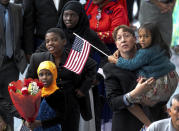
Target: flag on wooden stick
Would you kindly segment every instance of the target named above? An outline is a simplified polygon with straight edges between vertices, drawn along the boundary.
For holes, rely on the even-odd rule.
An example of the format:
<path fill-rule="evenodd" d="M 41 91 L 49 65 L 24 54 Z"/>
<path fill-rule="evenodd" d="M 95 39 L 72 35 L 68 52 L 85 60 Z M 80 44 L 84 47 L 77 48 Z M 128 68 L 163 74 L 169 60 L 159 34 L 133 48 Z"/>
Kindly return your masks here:
<path fill-rule="evenodd" d="M 74 42 L 72 46 L 72 48 L 69 54 L 65 64 L 64 67 L 76 73 L 76 74 L 80 74 L 82 71 L 88 58 L 90 52 L 90 48 L 91 44 L 87 41 L 76 35 L 75 38 Z"/>

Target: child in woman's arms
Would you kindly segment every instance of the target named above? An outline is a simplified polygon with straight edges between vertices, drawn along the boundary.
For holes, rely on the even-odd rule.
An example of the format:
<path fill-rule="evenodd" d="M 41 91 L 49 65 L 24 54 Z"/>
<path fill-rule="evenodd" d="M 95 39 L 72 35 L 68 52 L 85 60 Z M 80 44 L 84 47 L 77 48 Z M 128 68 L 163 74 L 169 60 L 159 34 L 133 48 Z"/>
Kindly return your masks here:
<path fill-rule="evenodd" d="M 143 103 L 147 105 L 149 104 L 144 100 L 149 100 L 151 104 L 148 106 L 152 106 L 159 102 L 164 101 L 168 101 L 170 97 L 174 92 L 178 84 L 178 75 L 175 70 L 175 66 L 174 64 L 170 62 L 170 52 L 169 48 L 165 42 L 163 40 L 156 26 L 150 23 L 141 26 L 138 31 L 139 37 L 139 43 L 141 47 L 136 53 L 134 57 L 130 59 L 125 59 L 121 57 L 117 58 L 113 56 L 109 56 L 108 59 L 111 62 L 116 63 L 117 66 L 121 68 L 133 71 L 137 71 L 138 77 L 139 77 L 138 81 L 141 77 L 147 79 L 152 77 L 155 78 L 156 82 L 152 85 L 154 87 L 149 91 L 148 91 L 143 95 L 135 99 L 131 99 L 133 103 Z"/>

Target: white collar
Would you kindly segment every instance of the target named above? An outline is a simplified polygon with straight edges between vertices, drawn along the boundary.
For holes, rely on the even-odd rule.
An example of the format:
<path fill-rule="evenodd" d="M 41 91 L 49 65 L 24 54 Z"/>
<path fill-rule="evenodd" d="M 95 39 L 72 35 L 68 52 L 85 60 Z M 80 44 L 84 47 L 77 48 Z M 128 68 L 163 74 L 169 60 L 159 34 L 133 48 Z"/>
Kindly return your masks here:
<path fill-rule="evenodd" d="M 60 0 L 53 0 L 56 8 L 58 12 L 59 4 Z"/>

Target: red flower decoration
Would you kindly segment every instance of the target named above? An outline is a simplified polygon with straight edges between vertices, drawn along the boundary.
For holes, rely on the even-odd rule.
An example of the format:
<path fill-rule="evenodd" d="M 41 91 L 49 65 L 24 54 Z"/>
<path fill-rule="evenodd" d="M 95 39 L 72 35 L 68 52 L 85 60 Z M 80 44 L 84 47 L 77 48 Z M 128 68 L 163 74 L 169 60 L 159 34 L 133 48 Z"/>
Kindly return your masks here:
<path fill-rule="evenodd" d="M 24 79 L 24 86 L 27 87 L 29 86 L 29 82 L 30 83 L 34 80 L 30 79 Z"/>
<path fill-rule="evenodd" d="M 42 82 L 37 82 L 37 87 L 38 85 L 40 89 L 44 87 L 42 86 L 44 86 Z"/>
<path fill-rule="evenodd" d="M 24 81 L 18 80 L 19 81 L 14 81 L 9 84 L 8 88 L 11 99 L 15 107 L 19 113 L 21 117 L 22 117 L 29 122 L 33 122 L 37 116 L 38 115 L 38 111 L 40 106 L 41 98 L 41 90 L 38 91 L 37 94 L 31 95 L 28 91 L 29 84 L 32 82 L 36 82 L 37 84 L 38 80 L 37 79 L 33 80 L 32 78 L 27 78 L 29 79 L 24 79 Z"/>
<path fill-rule="evenodd" d="M 13 85 L 15 84 L 10 83 L 8 87 L 8 91 L 12 90 L 12 91 L 16 92 L 16 86 Z"/>
<path fill-rule="evenodd" d="M 24 95 L 28 95 L 28 91 L 27 87 L 23 87 L 21 90 L 22 94 Z"/>

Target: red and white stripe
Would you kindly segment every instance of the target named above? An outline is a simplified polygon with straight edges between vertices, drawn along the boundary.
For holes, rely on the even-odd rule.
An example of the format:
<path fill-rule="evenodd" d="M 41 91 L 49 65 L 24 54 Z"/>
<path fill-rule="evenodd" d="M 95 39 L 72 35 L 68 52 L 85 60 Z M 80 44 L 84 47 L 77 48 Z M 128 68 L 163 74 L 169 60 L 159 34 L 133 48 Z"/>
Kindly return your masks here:
<path fill-rule="evenodd" d="M 90 50 L 90 43 L 89 43 L 85 40 L 84 39 L 83 48 L 82 46 L 82 51 L 80 52 L 76 51 L 72 49 L 71 48 L 70 54 L 69 54 L 66 62 L 64 66 L 66 68 L 69 70 L 70 70 L 76 73 L 76 74 L 80 74 L 82 71 L 88 58 Z"/>

